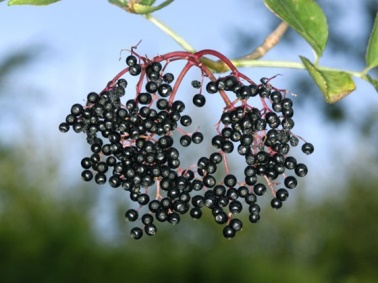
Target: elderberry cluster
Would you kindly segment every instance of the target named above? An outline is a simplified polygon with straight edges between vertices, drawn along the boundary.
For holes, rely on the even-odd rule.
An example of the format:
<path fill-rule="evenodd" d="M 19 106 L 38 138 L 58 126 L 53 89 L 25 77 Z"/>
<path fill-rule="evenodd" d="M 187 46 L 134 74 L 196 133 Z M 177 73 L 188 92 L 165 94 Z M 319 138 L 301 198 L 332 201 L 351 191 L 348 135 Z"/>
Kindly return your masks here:
<path fill-rule="evenodd" d="M 291 148 L 298 145 L 301 138 L 292 133 L 294 113 L 292 99 L 285 97 L 284 93 L 272 87 L 268 79 L 263 78 L 260 85 L 252 83 L 244 84 L 238 74 L 233 74 L 217 79 L 211 79 L 206 85 L 206 91 L 210 94 L 231 92 L 236 96 L 236 100 L 228 105 L 223 112 L 217 126 L 217 134 L 210 139 L 214 150 L 207 156 L 202 156 L 191 167 L 183 168 L 180 156 L 180 149 L 199 144 L 205 139 L 204 134 L 198 130 L 191 133 L 184 130 L 193 123 L 192 117 L 184 112 L 186 107 L 183 101 L 175 99 L 174 74 L 165 71 L 161 57 L 150 60 L 136 54 L 132 54 L 126 58 L 127 69 L 122 73 L 139 77 L 136 96 L 123 102 L 122 98 L 126 93 L 128 80 L 116 76 L 101 93 L 88 93 L 86 105 L 74 104 L 64 122 L 59 125 L 60 132 L 67 132 L 71 127 L 75 133 L 84 133 L 92 153 L 81 161 L 82 171 L 81 176 L 84 181 L 94 181 L 101 185 L 107 182 L 114 188 L 120 187 L 129 193 L 130 201 L 137 203 L 137 207 L 127 209 L 125 216 L 127 221 L 132 222 L 140 220 L 141 224 L 131 229 L 131 236 L 135 239 L 139 239 L 145 234 L 151 236 L 157 233 L 157 222 L 179 223 L 181 216 L 187 213 L 194 219 L 200 219 L 205 208 L 210 209 L 216 223 L 224 225 L 223 234 L 226 238 L 232 238 L 243 228 L 243 221 L 233 216 L 241 213 L 244 205 L 248 207 L 250 222 L 255 223 L 260 219 L 261 209 L 256 200 L 266 192 L 267 186 L 271 188 L 273 195 L 271 206 L 275 209 L 280 208 L 289 195 L 288 189 L 297 187 L 297 177 L 304 177 L 308 172 L 307 166 L 289 154 Z M 244 178 L 238 180 L 235 174 L 231 173 L 227 161 L 227 156 L 235 151 L 245 159 Z M 193 96 L 192 101 L 196 107 L 203 107 L 207 102 L 200 81 L 192 81 L 192 86 L 200 91 Z M 249 98 L 259 96 L 263 104 L 262 109 L 249 105 Z M 301 150 L 308 155 L 315 151 L 312 144 L 304 142 Z M 221 165 L 227 173 L 218 181 L 216 172 Z M 275 190 L 276 180 L 282 176 L 284 187 Z M 207 74 L 202 65 L 198 65 L 204 78 Z M 178 134 L 180 138 L 173 138 L 174 133 Z M 286 174 L 292 170 L 295 176 Z"/>

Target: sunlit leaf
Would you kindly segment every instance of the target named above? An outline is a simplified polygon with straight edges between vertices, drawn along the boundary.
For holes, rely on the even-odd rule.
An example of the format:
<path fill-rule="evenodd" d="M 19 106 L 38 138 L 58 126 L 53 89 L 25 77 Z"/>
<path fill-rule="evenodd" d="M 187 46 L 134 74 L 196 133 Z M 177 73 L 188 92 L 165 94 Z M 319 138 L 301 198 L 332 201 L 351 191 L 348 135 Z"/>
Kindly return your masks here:
<path fill-rule="evenodd" d="M 366 63 L 368 68 L 370 69 L 378 66 L 378 14 L 377 12 L 375 19 L 375 20 L 372 31 L 370 36 L 366 53 Z"/>
<path fill-rule="evenodd" d="M 311 46 L 319 58 L 321 56 L 326 45 L 328 37 L 328 29 L 326 17 L 318 4 L 312 0 L 264 0 L 266 6 L 280 18 L 294 28 Z"/>
<path fill-rule="evenodd" d="M 328 71 L 320 70 L 305 57 L 300 56 L 301 59 L 307 70 L 311 76 L 322 92 L 324 96 L 327 103 L 334 103 L 340 100 L 355 90 L 356 86 L 350 75 L 344 72 L 340 71 Z"/>
<path fill-rule="evenodd" d="M 8 3 L 9 6 L 16 5 L 37 5 L 35 6 L 48 5 L 59 1 L 61 0 L 10 0 Z"/>
<path fill-rule="evenodd" d="M 124 0 L 108 0 L 109 3 L 110 1 L 110 3 L 119 7 L 124 8 L 127 6 L 128 2 Z"/>

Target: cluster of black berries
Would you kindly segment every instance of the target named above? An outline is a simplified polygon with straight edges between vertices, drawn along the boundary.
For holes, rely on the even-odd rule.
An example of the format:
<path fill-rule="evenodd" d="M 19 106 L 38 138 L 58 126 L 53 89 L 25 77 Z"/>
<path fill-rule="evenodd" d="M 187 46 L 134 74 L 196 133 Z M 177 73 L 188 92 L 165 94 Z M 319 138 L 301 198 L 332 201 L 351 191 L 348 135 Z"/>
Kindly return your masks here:
<path fill-rule="evenodd" d="M 194 165 L 187 168 L 182 168 L 179 149 L 175 146 L 175 140 L 172 136 L 173 132 L 180 133 L 179 144 L 185 148 L 202 142 L 205 136 L 199 131 L 188 133 L 182 129 L 192 124 L 192 118 L 184 113 L 185 105 L 182 101 L 176 99 L 172 83 L 175 79 L 173 73 L 165 72 L 160 60 L 149 60 L 140 56 L 129 55 L 126 60 L 128 67 L 124 73 L 139 77 L 136 96 L 123 104 L 121 98 L 126 94 L 127 80 L 118 76 L 99 94 L 92 92 L 88 94 L 86 105 L 74 104 L 64 122 L 59 125 L 60 131 L 66 132 L 71 128 L 77 133 L 84 133 L 91 150 L 91 155 L 82 159 L 82 180 L 87 181 L 94 179 L 97 184 L 109 183 L 114 188 L 121 187 L 129 193 L 130 200 L 138 204 L 137 208 L 129 208 L 125 214 L 126 220 L 132 222 L 140 220 L 142 224 L 131 229 L 131 236 L 135 239 L 140 239 L 144 233 L 151 236 L 157 232 L 156 221 L 176 224 L 180 222 L 180 216 L 188 212 L 193 219 L 200 219 L 204 208 L 210 209 L 216 222 L 224 225 L 223 233 L 226 238 L 231 238 L 244 227 L 242 221 L 232 216 L 242 212 L 244 202 L 248 206 L 250 222 L 255 223 L 260 219 L 260 207 L 257 203 L 257 197 L 263 195 L 269 186 L 274 196 L 270 205 L 277 210 L 289 196 L 288 190 L 297 187 L 297 177 L 285 175 L 288 170 L 293 170 L 296 176 L 303 177 L 307 174 L 307 168 L 305 164 L 297 162 L 295 157 L 288 155 L 290 148 L 298 145 L 300 139 L 290 131 L 294 128 L 292 101 L 270 85 L 268 79 L 262 79 L 260 85 L 252 84 L 244 85 L 236 74 L 212 80 L 205 86 L 208 93 L 226 92 L 230 91 L 236 94 L 237 100 L 225 108 L 217 127 L 217 134 L 210 141 L 216 150 L 207 156 L 200 157 Z M 236 146 L 237 153 L 245 157 L 244 180 L 237 180 L 236 176 L 230 173 L 227 163 L 227 155 L 233 152 Z M 262 111 L 247 104 L 248 99 L 259 95 L 263 103 Z M 207 98 L 200 92 L 193 96 L 193 104 L 198 107 L 204 106 Z M 226 172 L 223 180 L 217 182 L 215 173 L 223 162 Z M 280 176 L 284 176 L 284 188 L 275 190 L 272 182 Z M 314 151 L 312 144 L 304 142 L 302 149 L 307 155 Z M 193 88 L 202 88 L 200 81 L 192 81 Z M 206 75 L 201 64 L 202 76 Z M 272 105 L 272 110 L 268 107 L 267 102 Z"/>
<path fill-rule="evenodd" d="M 267 190 L 266 185 L 258 180 L 259 175 L 268 184 L 273 192 L 273 198 L 270 205 L 275 209 L 281 208 L 282 204 L 289 196 L 288 189 L 294 189 L 297 185 L 297 177 L 303 177 L 307 175 L 308 170 L 305 164 L 297 162 L 296 158 L 289 155 L 290 148 L 299 145 L 299 138 L 291 131 L 294 126 L 292 100 L 288 98 L 283 98 L 281 92 L 272 89 L 266 78 L 261 79 L 261 85 L 243 85 L 233 76 L 228 76 L 209 83 L 206 88 L 209 93 L 215 93 L 221 90 L 231 91 L 236 94 L 238 100 L 246 101 L 251 97 L 258 96 L 271 102 L 273 110 L 266 106 L 261 110 L 244 103 L 240 106 L 225 110 L 222 115 L 218 127 L 218 134 L 212 138 L 212 145 L 219 150 L 225 156 L 235 150 L 245 158 L 244 179 L 237 182 L 236 177 L 230 174 L 225 176 L 223 185 L 215 185 L 216 181 L 210 176 L 217 170 L 214 162 L 208 162 L 206 172 L 207 184 L 211 183 L 215 189 L 206 193 L 212 196 L 211 206 L 215 208 L 214 216 L 216 221 L 223 221 L 223 216 L 227 215 L 219 208 L 228 205 L 229 212 L 236 214 L 242 211 L 242 203 L 237 199 L 243 199 L 249 207 L 249 219 L 253 224 L 260 219 L 260 208 L 256 201 L 258 196 L 262 196 Z M 230 221 L 228 226 L 224 227 L 224 235 L 231 238 L 238 229 L 232 226 L 236 222 Z M 284 175 L 284 188 L 275 190 L 271 182 Z M 310 154 L 315 150 L 311 143 L 303 142 L 302 151 L 306 154 Z M 294 170 L 295 176 L 286 176 L 288 170 Z M 237 189 L 237 184 L 242 184 Z M 221 216 L 217 219 L 218 212 Z M 203 164 L 207 163 L 202 160 Z"/>

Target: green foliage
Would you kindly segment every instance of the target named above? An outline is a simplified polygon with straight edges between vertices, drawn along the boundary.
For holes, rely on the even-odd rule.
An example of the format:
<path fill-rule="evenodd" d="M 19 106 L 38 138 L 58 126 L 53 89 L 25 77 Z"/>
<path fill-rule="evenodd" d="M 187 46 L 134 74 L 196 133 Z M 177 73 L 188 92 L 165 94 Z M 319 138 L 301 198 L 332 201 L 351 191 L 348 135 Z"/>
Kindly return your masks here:
<path fill-rule="evenodd" d="M 378 12 L 376 15 L 375 21 L 370 37 L 366 53 L 366 60 L 367 68 L 370 69 L 376 67 L 378 67 Z"/>
<path fill-rule="evenodd" d="M 336 71 L 327 71 L 321 70 L 311 63 L 307 58 L 300 56 L 302 61 L 309 73 L 320 89 L 324 95 L 327 103 L 334 103 L 338 101 L 350 93 L 355 90 L 356 87 L 350 75 L 344 72 Z"/>
<path fill-rule="evenodd" d="M 312 0 L 264 0 L 265 5 L 280 18 L 286 22 L 300 34 L 311 46 L 319 58 L 322 54 L 326 45 L 328 37 L 328 29 L 326 17 L 318 4 Z"/>
<path fill-rule="evenodd" d="M 9 0 L 8 3 L 9 6 L 18 5 L 32 5 L 39 6 L 48 5 L 59 1 L 61 0 Z"/>

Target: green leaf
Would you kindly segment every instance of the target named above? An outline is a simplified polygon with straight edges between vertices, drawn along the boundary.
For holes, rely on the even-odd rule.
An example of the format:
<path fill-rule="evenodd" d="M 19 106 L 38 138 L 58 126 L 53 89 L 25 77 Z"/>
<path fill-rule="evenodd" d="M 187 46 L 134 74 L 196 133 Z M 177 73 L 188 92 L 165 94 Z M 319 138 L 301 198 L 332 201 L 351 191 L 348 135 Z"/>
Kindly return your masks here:
<path fill-rule="evenodd" d="M 139 4 L 147 6 L 152 6 L 155 2 L 155 0 L 140 0 L 139 3 Z"/>
<path fill-rule="evenodd" d="M 369 75 L 367 73 L 366 78 L 374 87 L 377 92 L 378 92 L 378 79 L 374 79 Z"/>
<path fill-rule="evenodd" d="M 352 81 L 351 75 L 341 71 L 327 71 L 318 69 L 315 65 L 310 62 L 307 58 L 300 56 L 301 59 L 307 70 L 311 76 L 322 92 L 324 96 L 327 103 L 334 103 L 340 100 L 355 90 L 356 87 L 353 80 Z"/>
<path fill-rule="evenodd" d="M 378 14 L 377 12 L 375 19 L 375 20 L 372 31 L 370 36 L 366 53 L 366 60 L 367 68 L 370 69 L 378 66 Z"/>
<path fill-rule="evenodd" d="M 274 13 L 293 28 L 311 45 L 318 57 L 321 56 L 326 45 L 328 37 L 328 29 L 326 17 L 318 4 L 312 0 L 264 0 L 265 5 Z"/>
<path fill-rule="evenodd" d="M 9 6 L 16 5 L 37 5 L 35 6 L 48 5 L 59 1 L 61 0 L 10 0 L 8 3 Z"/>
<path fill-rule="evenodd" d="M 138 14 L 149 14 L 156 11 L 161 9 L 167 6 L 173 2 L 175 0 L 168 0 L 164 2 L 157 6 L 153 6 L 143 5 L 139 3 L 132 3 L 134 4 L 129 3 L 130 9 L 131 7 L 130 12 Z"/>
<path fill-rule="evenodd" d="M 127 1 L 121 0 L 108 0 L 108 2 L 110 2 L 112 4 L 119 6 L 125 6 L 127 5 Z"/>

